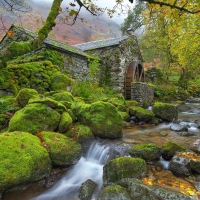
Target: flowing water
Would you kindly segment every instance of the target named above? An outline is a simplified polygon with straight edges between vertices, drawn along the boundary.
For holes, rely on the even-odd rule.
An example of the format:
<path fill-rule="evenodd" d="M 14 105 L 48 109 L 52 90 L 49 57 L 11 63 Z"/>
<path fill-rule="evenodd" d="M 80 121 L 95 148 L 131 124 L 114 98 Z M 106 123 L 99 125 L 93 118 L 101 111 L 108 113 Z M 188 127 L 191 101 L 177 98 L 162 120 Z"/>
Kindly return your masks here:
<path fill-rule="evenodd" d="M 103 167 L 109 157 L 108 153 L 109 151 L 109 147 L 102 146 L 97 143 L 99 142 L 94 142 L 89 149 L 85 157 L 82 157 L 77 164 L 72 167 L 71 168 L 63 178 L 59 181 L 49 190 L 48 190 L 41 195 L 37 197 L 32 199 L 33 200 L 68 200 L 66 199 L 74 200 L 79 199 L 78 196 L 78 191 L 82 183 L 89 179 L 93 180 L 94 182 L 98 184 L 97 194 L 101 188 L 103 183 L 102 181 Z"/>
<path fill-rule="evenodd" d="M 95 200 L 98 193 L 102 186 L 102 181 L 103 167 L 106 162 L 110 159 L 110 154 L 124 155 L 126 149 L 122 148 L 122 145 L 116 146 L 116 149 L 111 151 L 110 145 L 118 142 L 131 144 L 142 143 L 154 143 L 161 147 L 166 141 L 172 141 L 178 143 L 186 148 L 197 139 L 200 139 L 200 130 L 196 126 L 194 122 L 196 119 L 200 119 L 200 108 L 194 108 L 187 112 L 179 113 L 179 117 L 182 121 L 181 123 L 187 124 L 190 127 L 188 131 L 194 133 L 194 136 L 186 137 L 179 136 L 175 131 L 170 130 L 171 123 L 163 123 L 159 125 L 155 126 L 146 124 L 144 125 L 137 125 L 133 124 L 123 130 L 123 138 L 116 140 L 107 140 L 99 144 L 99 140 L 93 143 L 84 157 L 82 157 L 76 165 L 70 167 L 67 173 L 52 187 L 35 198 L 35 194 L 30 194 L 34 191 L 22 191 L 19 195 L 19 199 L 16 192 L 9 197 L 5 195 L 2 200 L 69 200 L 78 200 L 78 191 L 82 183 L 89 179 L 90 179 L 97 183 L 98 187 L 93 197 Z M 159 160 L 164 169 L 167 169 L 168 165 L 168 162 L 164 160 Z M 28 193 L 27 197 L 25 197 L 25 193 Z M 165 134 L 161 134 L 164 130 Z"/>

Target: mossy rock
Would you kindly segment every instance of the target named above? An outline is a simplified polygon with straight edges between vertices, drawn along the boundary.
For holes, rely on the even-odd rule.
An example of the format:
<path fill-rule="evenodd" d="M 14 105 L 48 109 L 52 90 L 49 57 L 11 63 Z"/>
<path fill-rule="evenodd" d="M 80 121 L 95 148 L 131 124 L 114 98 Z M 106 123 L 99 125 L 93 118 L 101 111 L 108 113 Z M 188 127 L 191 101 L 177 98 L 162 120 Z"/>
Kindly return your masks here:
<path fill-rule="evenodd" d="M 40 103 L 44 104 L 60 113 L 62 113 L 66 111 L 67 111 L 66 107 L 61 103 L 57 101 L 47 97 L 48 98 L 35 99 L 31 99 L 29 100 L 29 104 L 34 103 Z"/>
<path fill-rule="evenodd" d="M 152 112 L 140 107 L 131 106 L 130 108 L 129 106 L 129 112 L 130 116 L 135 116 L 141 121 L 148 122 L 153 119 L 155 115 Z"/>
<path fill-rule="evenodd" d="M 150 143 L 148 144 L 137 144 L 131 147 L 128 151 L 129 154 L 133 157 L 138 157 L 144 159 L 146 161 L 148 161 L 159 160 L 159 159 L 161 155 L 161 148 L 160 148 L 155 144 Z"/>
<path fill-rule="evenodd" d="M 64 91 L 62 92 L 61 92 L 53 94 L 51 98 L 63 104 L 66 108 L 70 108 L 72 104 L 74 101 L 74 99 L 71 93 L 69 92 Z"/>
<path fill-rule="evenodd" d="M 143 159 L 139 158 L 124 157 L 121 157 L 114 159 L 107 162 L 104 167 L 103 170 L 103 180 L 106 185 L 109 184 L 107 185 L 120 181 L 120 179 L 127 178 L 141 178 L 145 176 L 147 172 L 147 167 L 146 163 Z"/>
<path fill-rule="evenodd" d="M 171 159 L 176 153 L 177 152 L 181 152 L 186 150 L 186 149 L 178 144 L 177 144 L 173 142 L 169 141 L 165 143 L 164 143 L 162 147 L 162 157 L 167 160 L 171 160 Z"/>
<path fill-rule="evenodd" d="M 76 142 L 81 143 L 79 144 L 84 144 L 89 142 L 90 141 L 94 139 L 94 136 L 91 131 L 90 127 L 86 126 L 87 125 L 83 125 L 79 124 L 81 125 L 77 125 L 75 130 L 76 130 L 78 134 L 77 137 Z"/>
<path fill-rule="evenodd" d="M 52 162 L 54 165 L 65 166 L 71 165 L 77 163 L 81 157 L 82 152 L 82 148 L 81 145 L 75 142 L 69 138 L 62 134 L 54 132 L 48 132 L 44 131 L 40 133 L 43 139 L 44 137 L 45 143 L 48 147 L 49 146 L 50 149 L 49 154 L 52 160 Z"/>
<path fill-rule="evenodd" d="M 112 104 L 105 102 L 98 101 L 89 105 L 85 105 L 83 104 L 78 107 L 77 111 L 77 115 L 75 114 L 76 115 L 78 120 L 81 124 L 89 126 L 94 135 L 104 138 L 117 138 L 122 137 L 122 118 L 118 111 L 117 110 Z"/>
<path fill-rule="evenodd" d="M 59 132 L 63 133 L 68 131 L 72 125 L 72 119 L 68 112 L 64 112 L 61 117 L 60 122 L 58 128 L 59 128 Z"/>
<path fill-rule="evenodd" d="M 60 118 L 60 114 L 56 111 L 44 104 L 40 103 L 31 103 L 33 104 L 29 104 L 22 109 L 16 112 L 9 122 L 9 126 L 8 130 L 9 132 L 14 131 L 22 131 L 29 132 L 33 134 L 35 134 L 44 130 L 47 130 L 52 131 L 56 130 L 59 124 Z"/>
<path fill-rule="evenodd" d="M 66 90 L 69 85 L 70 85 L 71 81 L 71 79 L 65 75 L 59 72 L 58 72 L 54 74 L 53 74 L 51 78 L 51 90 L 57 91 L 62 90 Z"/>
<path fill-rule="evenodd" d="M 40 145 L 40 140 L 35 136 L 29 133 L 23 132 L 12 132 L 0 134 L 0 161 L 1 159 L 0 166 L 0 193 L 8 188 L 13 187 L 17 185 L 36 181 L 48 176 L 50 174 L 51 166 L 51 160 L 48 153 L 46 149 Z"/>
<path fill-rule="evenodd" d="M 167 121 L 172 121 L 175 117 L 175 120 L 178 116 L 178 112 L 177 107 L 171 104 L 167 103 L 156 102 L 153 106 L 153 108 L 152 108 L 155 115 L 157 117 Z"/>
<path fill-rule="evenodd" d="M 18 94 L 16 98 L 17 101 L 21 107 L 25 107 L 28 103 L 28 101 L 32 98 L 39 98 L 39 94 L 38 93 L 35 89 L 25 88 L 23 89 L 21 89 Z"/>
<path fill-rule="evenodd" d="M 120 105 L 120 104 L 116 106 L 118 111 L 121 112 L 127 112 L 127 107 L 124 105 Z"/>
<path fill-rule="evenodd" d="M 73 103 L 74 102 L 74 98 L 70 92 L 62 91 L 64 92 L 58 92 L 52 95 L 52 98 L 57 101 L 65 101 Z"/>
<path fill-rule="evenodd" d="M 139 106 L 138 102 L 134 100 L 126 100 L 126 102 L 125 103 L 127 107 L 131 107 L 132 106 L 136 107 Z"/>
<path fill-rule="evenodd" d="M 126 112 L 119 112 L 121 116 L 123 121 L 129 121 L 130 119 L 130 115 Z"/>
<path fill-rule="evenodd" d="M 126 189 L 122 187 L 119 185 L 111 185 L 113 186 L 108 186 L 102 189 L 102 190 L 98 199 L 99 200 L 132 200 L 132 199 Z"/>

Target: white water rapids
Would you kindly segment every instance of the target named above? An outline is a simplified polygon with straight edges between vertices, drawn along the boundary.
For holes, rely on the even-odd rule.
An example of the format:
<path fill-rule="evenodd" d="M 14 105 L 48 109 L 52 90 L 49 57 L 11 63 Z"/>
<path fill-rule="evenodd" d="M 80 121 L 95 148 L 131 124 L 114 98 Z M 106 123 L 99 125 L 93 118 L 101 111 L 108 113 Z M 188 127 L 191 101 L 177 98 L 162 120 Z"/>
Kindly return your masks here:
<path fill-rule="evenodd" d="M 98 184 L 98 190 L 102 189 L 101 188 L 103 183 L 102 179 L 103 169 L 104 164 L 105 164 L 109 157 L 108 153 L 109 151 L 109 147 L 102 146 L 97 143 L 99 142 L 94 142 L 90 147 L 85 157 L 81 157 L 81 158 L 77 164 L 71 167 L 64 177 L 59 181 L 51 188 L 39 196 L 32 199 L 30 200 L 78 200 L 78 191 L 82 183 L 89 179 L 93 180 L 94 182 Z"/>

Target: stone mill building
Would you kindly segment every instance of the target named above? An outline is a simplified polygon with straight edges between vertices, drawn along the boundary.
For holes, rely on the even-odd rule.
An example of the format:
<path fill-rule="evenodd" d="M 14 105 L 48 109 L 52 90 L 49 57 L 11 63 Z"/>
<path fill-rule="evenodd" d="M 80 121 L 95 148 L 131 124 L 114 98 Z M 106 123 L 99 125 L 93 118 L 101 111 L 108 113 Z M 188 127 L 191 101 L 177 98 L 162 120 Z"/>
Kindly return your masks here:
<path fill-rule="evenodd" d="M 89 64 L 91 60 L 97 59 L 99 64 L 98 68 L 99 68 L 97 75 L 95 78 L 101 85 L 105 84 L 110 86 L 117 92 L 125 96 L 126 99 L 134 99 L 133 94 L 131 90 L 132 82 L 144 82 L 144 72 L 142 64 L 142 58 L 138 44 L 136 36 L 132 35 L 129 35 L 118 38 L 114 38 L 103 40 L 85 43 L 72 46 L 53 40 L 48 38 L 44 41 L 43 48 L 47 48 L 59 51 L 64 57 L 64 64 L 61 70 L 63 72 L 69 72 L 74 79 L 80 80 L 89 79 Z M 14 36 L 10 37 L 6 34 L 0 43 L 0 51 L 10 44 L 10 42 L 15 41 L 26 41 L 35 38 L 37 35 L 30 31 L 14 25 L 9 28 L 15 33 Z"/>

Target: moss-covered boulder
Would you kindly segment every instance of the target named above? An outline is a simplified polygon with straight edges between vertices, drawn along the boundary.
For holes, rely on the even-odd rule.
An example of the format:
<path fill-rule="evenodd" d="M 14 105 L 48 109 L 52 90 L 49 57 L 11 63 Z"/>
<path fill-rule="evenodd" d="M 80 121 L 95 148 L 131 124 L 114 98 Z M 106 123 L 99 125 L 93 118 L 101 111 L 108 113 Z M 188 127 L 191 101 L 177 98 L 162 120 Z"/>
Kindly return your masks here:
<path fill-rule="evenodd" d="M 33 134 L 35 134 L 44 130 L 52 131 L 56 130 L 59 124 L 60 118 L 60 114 L 56 111 L 44 104 L 38 103 L 32 103 L 34 104 L 29 104 L 22 109 L 16 112 L 12 118 L 11 119 L 9 123 L 8 132 L 15 131 L 22 131 L 29 132 Z"/>
<path fill-rule="evenodd" d="M 89 105 L 84 104 L 80 104 L 75 107 L 77 108 L 72 110 L 76 111 L 75 115 L 76 115 L 78 120 L 81 124 L 86 125 L 90 127 L 92 132 L 97 136 L 104 138 L 118 138 L 122 136 L 122 118 L 118 111 L 117 110 L 112 104 L 105 102 L 98 101 Z"/>
<path fill-rule="evenodd" d="M 172 121 L 175 117 L 175 120 L 178 116 L 178 112 L 177 107 L 171 104 L 167 103 L 156 102 L 153 106 L 153 111 L 156 117 L 160 118 L 167 121 Z"/>
<path fill-rule="evenodd" d="M 60 113 L 62 113 L 66 111 L 67 111 L 66 107 L 61 103 L 57 101 L 47 97 L 47 98 L 34 99 L 30 99 L 29 104 L 34 103 L 40 103 L 44 104 Z"/>
<path fill-rule="evenodd" d="M 67 88 L 70 84 L 71 83 L 71 79 L 65 75 L 59 72 L 58 72 L 54 74 L 53 74 L 51 78 L 51 90 L 59 91 L 60 90 L 67 90 Z"/>
<path fill-rule="evenodd" d="M 126 112 L 119 112 L 121 116 L 123 121 L 130 121 L 130 115 Z"/>
<path fill-rule="evenodd" d="M 8 188 L 21 184 L 36 181 L 48 176 L 50 172 L 51 168 L 51 160 L 48 153 L 46 149 L 40 145 L 40 141 L 38 137 L 32 135 L 32 134 L 24 132 L 13 132 L 7 133 L 0 134 L 0 161 L 1 159 L 0 166 L 0 193 Z"/>
<path fill-rule="evenodd" d="M 32 98 L 36 97 L 37 98 L 39 97 L 38 93 L 35 89 L 25 88 L 23 89 L 21 89 L 18 94 L 16 98 L 17 101 L 21 107 L 25 107 L 28 103 L 28 101 Z"/>
<path fill-rule="evenodd" d="M 84 144 L 89 142 L 94 139 L 94 136 L 92 132 L 91 131 L 90 127 L 89 127 L 85 125 L 81 125 L 81 124 L 75 127 L 77 128 L 75 129 L 78 134 L 76 139 L 76 143 L 77 142 L 81 144 Z"/>
<path fill-rule="evenodd" d="M 71 165 L 77 163 L 81 157 L 82 152 L 82 148 L 81 145 L 75 142 L 69 138 L 62 134 L 54 132 L 48 132 L 44 131 L 42 132 L 41 133 L 41 137 L 44 139 L 45 143 L 50 150 L 49 149 L 49 154 L 52 160 L 52 162 L 54 165 L 65 166 Z"/>
<path fill-rule="evenodd" d="M 51 96 L 51 98 L 55 100 L 60 102 L 61 103 L 67 107 L 65 108 L 70 108 L 72 104 L 74 101 L 74 99 L 71 93 L 70 92 L 62 91 L 63 92 L 56 93 Z"/>
<path fill-rule="evenodd" d="M 99 200 L 132 200 L 132 199 L 126 189 L 122 187 L 119 185 L 114 185 L 112 186 L 108 186 L 102 189 L 102 190 L 98 199 Z"/>
<path fill-rule="evenodd" d="M 72 119 L 68 112 L 64 112 L 61 117 L 59 125 L 59 132 L 63 133 L 68 131 L 72 125 Z"/>
<path fill-rule="evenodd" d="M 136 107 L 139 106 L 138 102 L 134 100 L 128 100 L 125 102 L 127 107 L 132 107 L 132 106 Z"/>
<path fill-rule="evenodd" d="M 124 157 L 120 157 L 115 159 L 114 159 L 107 162 L 104 167 L 103 170 L 103 180 L 106 185 L 107 185 L 118 182 L 120 179 L 127 178 L 141 178 L 145 176 L 147 172 L 147 167 L 146 163 L 143 159 L 139 158 Z"/>
<path fill-rule="evenodd" d="M 164 143 L 162 147 L 162 157 L 167 160 L 170 160 L 176 153 L 177 152 L 182 152 L 186 150 L 186 149 L 178 144 L 177 144 L 173 142 L 169 141 L 165 143 Z"/>
<path fill-rule="evenodd" d="M 158 160 L 160 158 L 161 154 L 161 148 L 160 148 L 155 144 L 150 143 L 148 144 L 137 144 L 131 147 L 128 151 L 129 154 L 133 157 L 139 157 L 147 161 Z"/>
<path fill-rule="evenodd" d="M 135 116 L 141 121 L 148 122 L 152 119 L 153 119 L 155 115 L 150 111 L 140 107 L 131 106 L 130 108 L 129 106 L 129 112 L 130 116 Z"/>

